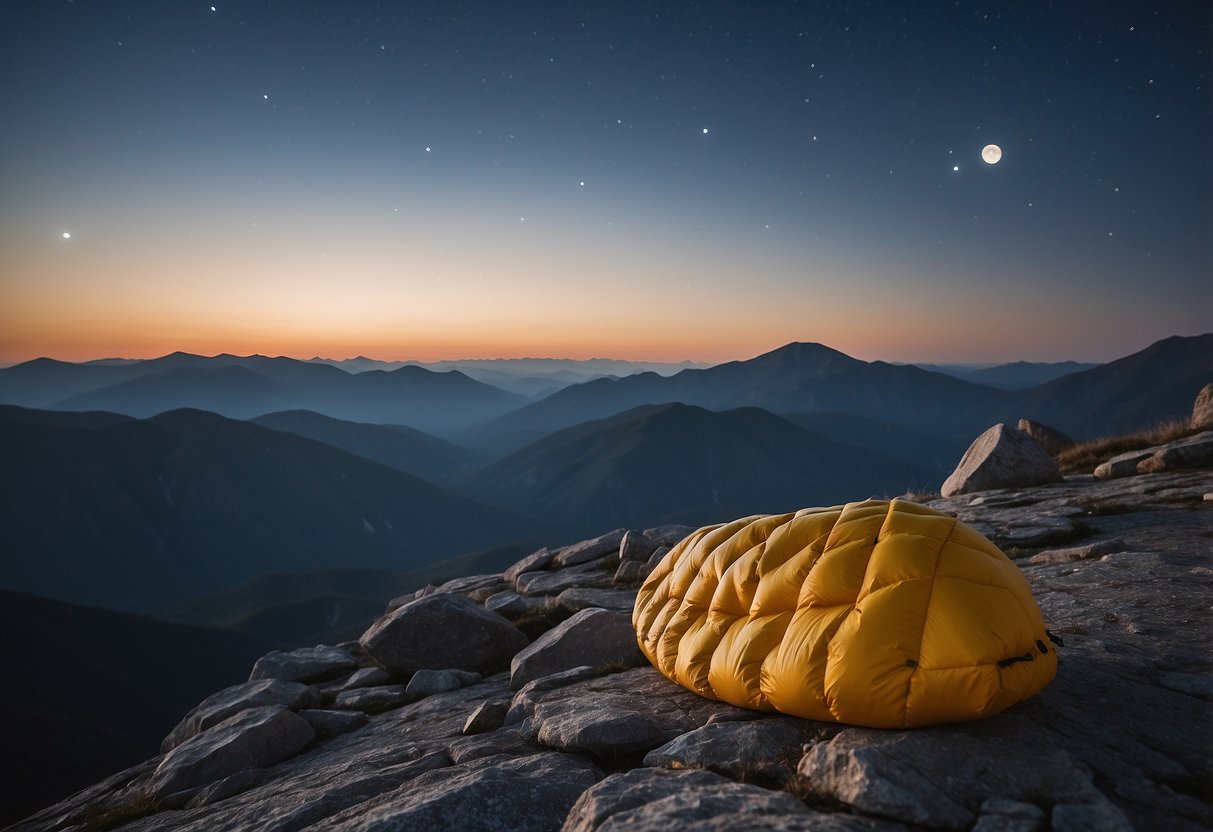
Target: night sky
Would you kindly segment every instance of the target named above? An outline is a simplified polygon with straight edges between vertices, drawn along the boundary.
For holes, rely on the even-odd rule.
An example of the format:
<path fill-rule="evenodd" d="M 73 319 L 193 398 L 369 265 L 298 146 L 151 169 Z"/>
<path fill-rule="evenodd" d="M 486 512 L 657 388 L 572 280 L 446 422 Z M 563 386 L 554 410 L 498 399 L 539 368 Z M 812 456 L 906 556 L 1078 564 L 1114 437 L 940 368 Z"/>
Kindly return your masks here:
<path fill-rule="evenodd" d="M 71 360 L 188 351 L 431 359 L 530 355 L 712 361 L 745 358 L 792 341 L 820 341 L 861 358 L 901 361 L 1112 360 L 1168 335 L 1213 331 L 1213 3 L 1165 3 L 895 3 L 420 3 L 59 0 L 2 4 L 0 32 L 0 363 L 47 355 Z M 1001 146 L 1001 162 L 982 162 L 985 145 Z"/>

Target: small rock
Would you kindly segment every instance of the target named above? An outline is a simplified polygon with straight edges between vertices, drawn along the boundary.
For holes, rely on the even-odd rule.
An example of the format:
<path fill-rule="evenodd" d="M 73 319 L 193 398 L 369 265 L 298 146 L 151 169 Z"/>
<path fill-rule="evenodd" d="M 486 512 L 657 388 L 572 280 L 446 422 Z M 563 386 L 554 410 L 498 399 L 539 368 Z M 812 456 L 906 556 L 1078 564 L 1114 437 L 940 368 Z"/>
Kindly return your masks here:
<path fill-rule="evenodd" d="M 380 686 L 391 683 L 392 676 L 382 669 L 377 667 L 368 667 L 357 670 L 346 679 L 325 690 L 334 694 L 344 691 L 358 688 Z"/>
<path fill-rule="evenodd" d="M 1115 552 L 1122 551 L 1127 547 L 1121 540 L 1112 539 L 1080 546 L 1045 550 L 1027 559 L 1027 563 L 1034 565 L 1041 565 L 1066 563 L 1093 558 Z"/>
<path fill-rule="evenodd" d="M 263 679 L 226 688 L 208 697 L 186 715 L 164 740 L 161 745 L 161 753 L 167 753 L 190 738 L 244 710 L 267 705 L 279 705 L 294 709 L 311 707 L 319 703 L 319 694 L 313 689 L 303 684 L 275 679 Z"/>
<path fill-rule="evenodd" d="M 264 706 L 246 710 L 195 736 L 175 748 L 166 755 L 151 778 L 149 793 L 155 797 L 164 797 L 220 780 L 241 771 L 273 765 L 296 754 L 314 738 L 315 733 L 307 721 L 283 706 Z"/>
<path fill-rule="evenodd" d="M 572 587 L 561 592 L 555 600 L 556 604 L 574 612 L 594 607 L 611 610 L 631 612 L 635 604 L 636 591 Z"/>
<path fill-rule="evenodd" d="M 503 616 L 483 608 L 463 595 L 445 593 L 428 596 L 408 603 L 376 622 L 360 639 L 363 649 L 377 664 L 396 676 L 405 677 L 421 669 L 457 668 L 463 670 L 482 671 L 503 665 L 528 643 L 528 639 Z"/>
<path fill-rule="evenodd" d="M 554 552 L 545 547 L 523 558 L 505 570 L 502 576 L 506 583 L 510 584 L 514 583 L 519 575 L 529 572 L 542 570 L 547 567 L 555 556 Z"/>
<path fill-rule="evenodd" d="M 406 693 L 413 697 L 423 697 L 458 689 L 464 685 L 463 681 L 448 670 L 435 670 L 423 669 L 417 671 L 410 680 L 406 688 Z"/>
<path fill-rule="evenodd" d="M 310 648 L 302 648 L 288 652 L 274 651 L 257 660 L 249 677 L 251 681 L 262 679 L 276 679 L 299 682 L 320 681 L 331 678 L 358 666 L 356 659 L 346 651 L 331 646 L 320 645 Z"/>
<path fill-rule="evenodd" d="M 624 535 L 619 546 L 619 556 L 621 561 L 633 561 L 645 563 L 656 548 L 658 544 L 651 540 L 642 533 L 634 530 L 629 530 Z"/>
<path fill-rule="evenodd" d="M 505 717 L 509 709 L 509 703 L 502 701 L 485 701 L 468 717 L 461 732 L 465 735 L 480 734 L 495 730 L 503 725 Z"/>
<path fill-rule="evenodd" d="M 559 568 L 564 568 L 589 562 L 617 552 L 626 533 L 625 529 L 618 529 L 601 536 L 564 547 L 555 556 L 553 560 L 554 565 Z"/>
<path fill-rule="evenodd" d="M 1074 446 L 1074 440 L 1064 433 L 1044 424 L 1025 418 L 1021 418 L 1018 423 L 1018 429 L 1037 442 L 1043 450 L 1051 456 L 1055 456 L 1062 451 Z"/>
<path fill-rule="evenodd" d="M 613 664 L 629 667 L 641 666 L 647 663 L 638 646 L 630 614 L 595 608 L 583 610 L 542 635 L 533 643 L 515 655 L 511 663 L 510 688 L 517 690 L 531 680 L 573 667 L 587 664 L 597 667 Z"/>
<path fill-rule="evenodd" d="M 613 579 L 614 583 L 618 585 L 640 585 L 651 570 L 646 562 L 628 561 L 621 561 Z"/>
<path fill-rule="evenodd" d="M 531 572 L 520 574 L 515 582 L 516 591 L 528 596 L 553 595 L 572 587 L 587 587 L 608 588 L 613 585 L 613 572 L 603 570 L 598 562 L 591 562 L 555 571 Z"/>
<path fill-rule="evenodd" d="M 299 716 L 306 720 L 314 731 L 318 739 L 326 739 L 353 731 L 369 723 L 369 718 L 366 714 L 356 711 L 338 710 L 307 709 L 299 712 Z"/>
<path fill-rule="evenodd" d="M 334 703 L 337 708 L 370 712 L 378 712 L 404 703 L 408 698 L 405 685 L 389 685 L 349 690 L 338 694 Z"/>
<path fill-rule="evenodd" d="M 946 497 L 978 491 L 1000 488 L 1013 488 L 1039 485 L 1059 481 L 1061 476 L 1053 460 L 1037 443 L 1025 434 L 1000 423 L 992 427 L 977 437 L 965 453 L 957 467 L 941 486 L 941 494 Z"/>
<path fill-rule="evenodd" d="M 485 608 L 511 619 L 515 619 L 543 608 L 553 601 L 552 596 L 526 596 L 512 590 L 507 590 L 495 594 L 487 598 L 484 603 Z"/>
<path fill-rule="evenodd" d="M 712 723 L 679 736 L 664 745 L 649 752 L 643 759 L 644 766 L 683 769 L 708 769 L 744 782 L 762 781 L 783 785 L 794 776 L 796 763 L 802 755 L 805 738 L 789 719 L 769 718 L 748 721 Z"/>

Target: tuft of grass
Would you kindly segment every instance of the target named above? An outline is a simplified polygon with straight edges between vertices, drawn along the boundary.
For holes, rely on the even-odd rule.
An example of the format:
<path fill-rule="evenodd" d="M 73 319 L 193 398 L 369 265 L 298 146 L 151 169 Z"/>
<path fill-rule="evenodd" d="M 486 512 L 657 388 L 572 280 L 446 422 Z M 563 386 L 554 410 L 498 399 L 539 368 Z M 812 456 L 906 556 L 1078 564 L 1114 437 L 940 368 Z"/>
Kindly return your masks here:
<path fill-rule="evenodd" d="M 1079 443 L 1059 453 L 1054 459 L 1061 473 L 1089 473 L 1100 464 L 1119 454 L 1151 447 L 1180 439 L 1198 432 L 1192 429 L 1187 417 L 1160 423 L 1154 427 L 1130 434 L 1095 439 Z"/>

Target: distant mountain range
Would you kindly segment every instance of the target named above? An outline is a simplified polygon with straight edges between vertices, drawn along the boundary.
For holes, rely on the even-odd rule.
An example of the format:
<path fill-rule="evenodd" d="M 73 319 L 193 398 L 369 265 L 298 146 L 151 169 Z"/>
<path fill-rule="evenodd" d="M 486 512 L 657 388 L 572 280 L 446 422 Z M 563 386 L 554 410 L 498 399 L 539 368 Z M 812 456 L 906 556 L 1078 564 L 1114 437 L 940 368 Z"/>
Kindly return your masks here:
<path fill-rule="evenodd" d="M 390 372 L 374 371 L 351 374 L 330 366 L 284 358 L 221 356 L 210 358 L 177 352 L 162 358 L 133 363 L 72 364 L 43 358 L 0 370 L 0 402 L 26 407 L 73 411 L 100 410 L 146 418 L 171 409 L 196 408 L 243 420 L 272 412 L 305 409 L 341 419 L 374 423 L 403 424 L 431 432 L 449 431 L 516 408 L 527 402 L 526 398 L 474 380 L 456 371 L 437 373 L 410 365 Z"/>
<path fill-rule="evenodd" d="M 89 784 L 158 753 L 160 742 L 190 708 L 218 689 L 247 680 L 250 665 L 270 648 L 269 644 L 245 633 L 169 623 L 131 614 L 73 605 L 0 589 L 0 667 L 4 668 L 4 682 L 0 687 L 0 747 L 7 751 L 0 755 L 0 824 L 5 824 Z"/>
<path fill-rule="evenodd" d="M 551 432 L 591 420 L 608 417 L 641 405 L 680 402 L 716 411 L 753 405 L 777 414 L 840 412 L 892 423 L 940 438 L 967 441 L 993 423 L 1031 416 L 1079 438 L 1148 426 L 1165 413 L 1179 414 L 1187 411 L 1201 385 L 1213 377 L 1213 334 L 1169 338 L 1131 356 L 1024 390 L 1001 390 L 914 367 L 861 361 L 819 344 L 792 344 L 747 361 L 733 362 L 702 370 L 687 370 L 668 378 L 647 374 L 593 381 L 572 387 L 456 434 L 454 440 L 479 449 L 515 450 Z"/>
<path fill-rule="evenodd" d="M 144 421 L 95 413 L 67 414 L 0 406 L 0 453 L 5 473 L 0 489 L 0 587 L 72 601 L 140 612 L 222 588 L 262 573 L 356 567 L 399 571 L 422 567 L 465 552 L 544 536 L 544 525 L 474 502 L 418 478 L 313 440 L 200 411 L 177 410 Z"/>
<path fill-rule="evenodd" d="M 725 520 L 754 513 L 793 510 L 807 505 L 832 504 L 879 495 L 895 495 L 933 483 L 938 476 L 931 470 L 866 449 L 830 441 L 755 407 L 718 413 L 682 404 L 643 406 L 603 420 L 584 423 L 553 434 L 465 478 L 465 491 L 481 500 L 544 519 L 571 524 L 580 535 L 608 529 L 676 522 L 694 525 Z"/>
<path fill-rule="evenodd" d="M 508 391 L 535 398 L 546 396 L 566 386 L 602 377 L 631 375 L 640 372 L 655 372 L 662 375 L 671 375 L 684 369 L 712 366 L 706 363 L 686 361 L 677 363 L 628 361 L 611 359 L 594 359 L 582 360 L 543 358 L 446 360 L 437 362 L 381 361 L 360 356 L 352 359 L 335 360 L 316 357 L 309 361 L 328 364 L 350 372 L 362 372 L 370 370 L 393 370 L 413 364 L 435 372 L 459 371 L 472 378 Z"/>

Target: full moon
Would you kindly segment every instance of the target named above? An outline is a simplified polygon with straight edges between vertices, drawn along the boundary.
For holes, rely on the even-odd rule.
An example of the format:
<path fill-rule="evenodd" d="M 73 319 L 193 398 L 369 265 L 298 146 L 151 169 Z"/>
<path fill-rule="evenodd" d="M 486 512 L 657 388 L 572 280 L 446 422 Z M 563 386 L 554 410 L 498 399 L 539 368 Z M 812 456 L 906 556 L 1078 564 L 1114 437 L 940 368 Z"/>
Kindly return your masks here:
<path fill-rule="evenodd" d="M 994 165 L 998 163 L 1002 157 L 1002 150 L 997 144 L 989 144 L 984 147 L 981 152 L 981 157 L 987 164 Z"/>

